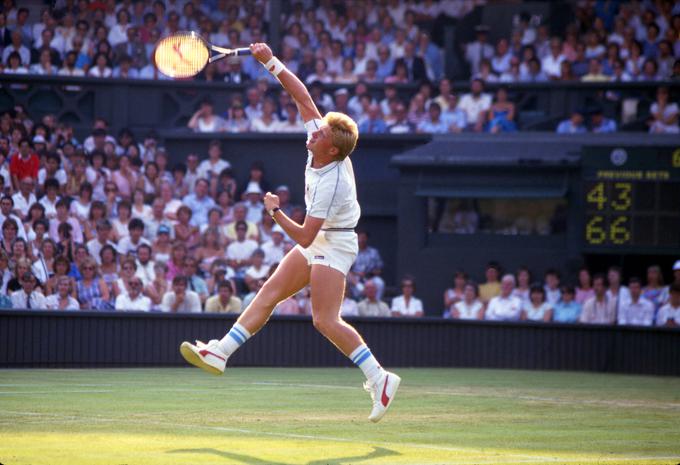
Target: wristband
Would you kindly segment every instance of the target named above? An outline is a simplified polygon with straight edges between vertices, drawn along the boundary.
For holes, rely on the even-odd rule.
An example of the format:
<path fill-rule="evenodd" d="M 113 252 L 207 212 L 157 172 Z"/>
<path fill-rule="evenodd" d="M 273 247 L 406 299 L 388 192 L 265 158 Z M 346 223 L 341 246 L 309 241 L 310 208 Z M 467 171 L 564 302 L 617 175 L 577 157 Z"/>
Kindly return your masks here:
<path fill-rule="evenodd" d="M 277 57 L 273 56 L 268 62 L 263 64 L 263 65 L 272 75 L 277 76 L 285 69 L 285 66 Z"/>
<path fill-rule="evenodd" d="M 271 210 L 269 210 L 269 213 L 271 217 L 274 217 L 275 213 L 280 210 L 280 207 L 276 207 Z"/>

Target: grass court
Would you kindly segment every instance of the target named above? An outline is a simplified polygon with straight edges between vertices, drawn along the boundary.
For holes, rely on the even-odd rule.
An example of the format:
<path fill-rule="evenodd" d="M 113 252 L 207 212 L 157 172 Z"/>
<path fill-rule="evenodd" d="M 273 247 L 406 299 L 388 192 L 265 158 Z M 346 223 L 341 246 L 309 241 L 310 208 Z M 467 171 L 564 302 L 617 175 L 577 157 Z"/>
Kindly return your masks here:
<path fill-rule="evenodd" d="M 365 419 L 370 411 L 370 397 L 361 387 L 361 371 L 354 369 L 229 368 L 222 377 L 210 376 L 195 368 L 153 369 L 0 370 L 0 463 L 7 465 L 93 465 L 253 464 L 257 465 L 388 464 L 674 464 L 680 463 L 680 378 L 613 375 L 585 373 L 457 369 L 397 369 L 404 380 L 391 410 L 378 425 Z"/>

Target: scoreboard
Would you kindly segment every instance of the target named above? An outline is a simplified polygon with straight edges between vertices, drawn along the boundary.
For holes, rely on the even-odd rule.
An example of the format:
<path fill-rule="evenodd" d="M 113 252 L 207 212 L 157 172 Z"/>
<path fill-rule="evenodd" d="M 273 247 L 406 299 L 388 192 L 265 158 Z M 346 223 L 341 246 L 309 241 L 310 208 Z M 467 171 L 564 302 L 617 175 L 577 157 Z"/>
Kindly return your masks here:
<path fill-rule="evenodd" d="M 583 240 L 583 251 L 593 253 L 613 253 L 680 254 L 680 145 L 673 147 L 584 147 L 582 161 Z"/>

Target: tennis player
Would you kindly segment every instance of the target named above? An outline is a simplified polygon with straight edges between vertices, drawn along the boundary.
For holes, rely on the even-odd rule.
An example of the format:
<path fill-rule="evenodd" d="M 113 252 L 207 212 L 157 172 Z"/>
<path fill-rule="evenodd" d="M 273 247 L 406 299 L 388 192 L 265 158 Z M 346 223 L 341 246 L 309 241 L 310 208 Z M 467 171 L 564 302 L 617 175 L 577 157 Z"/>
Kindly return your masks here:
<path fill-rule="evenodd" d="M 295 101 L 306 127 L 308 156 L 305 172 L 305 190 L 306 216 L 303 226 L 294 222 L 279 207 L 279 197 L 268 192 L 264 199 L 265 209 L 297 244 L 286 256 L 230 330 L 221 340 L 213 340 L 206 344 L 198 341 L 195 345 L 184 341 L 179 350 L 188 362 L 213 374 L 223 374 L 228 357 L 265 325 L 276 305 L 310 284 L 314 326 L 356 365 L 362 370 L 367 379 L 364 386 L 371 396 L 374 405 L 368 419 L 376 423 L 382 418 L 391 404 L 401 381 L 400 377 L 383 369 L 356 330 L 340 318 L 340 311 L 347 274 L 358 252 L 357 234 L 353 231 L 360 217 L 360 209 L 357 199 L 354 172 L 349 156 L 355 148 L 358 137 L 357 124 L 343 113 L 331 112 L 322 117 L 304 84 L 275 57 L 267 44 L 259 43 L 250 46 L 253 56 L 273 74 Z"/>

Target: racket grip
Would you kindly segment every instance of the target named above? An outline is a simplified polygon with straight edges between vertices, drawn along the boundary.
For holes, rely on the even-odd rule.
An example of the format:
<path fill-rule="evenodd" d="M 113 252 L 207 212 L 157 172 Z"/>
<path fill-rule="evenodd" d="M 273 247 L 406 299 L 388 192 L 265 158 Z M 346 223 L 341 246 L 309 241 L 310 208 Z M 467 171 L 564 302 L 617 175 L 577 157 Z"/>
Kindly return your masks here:
<path fill-rule="evenodd" d="M 238 48 L 234 50 L 234 55 L 237 56 L 243 56 L 252 55 L 252 53 L 250 49 L 248 48 Z"/>

